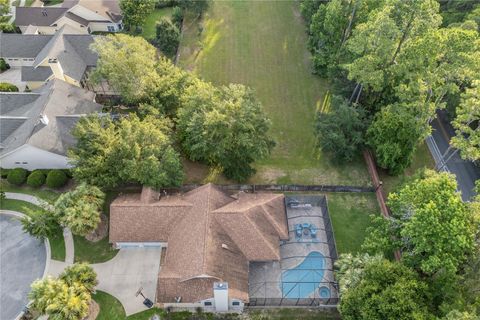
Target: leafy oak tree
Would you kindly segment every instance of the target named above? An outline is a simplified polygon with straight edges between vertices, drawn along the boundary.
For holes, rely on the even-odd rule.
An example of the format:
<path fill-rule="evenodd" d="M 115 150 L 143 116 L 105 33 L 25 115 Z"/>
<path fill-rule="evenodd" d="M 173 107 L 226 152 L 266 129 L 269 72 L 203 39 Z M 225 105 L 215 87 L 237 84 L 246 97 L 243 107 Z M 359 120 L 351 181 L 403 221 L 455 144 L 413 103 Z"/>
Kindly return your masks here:
<path fill-rule="evenodd" d="M 461 102 L 457 109 L 457 115 L 452 124 L 456 131 L 456 135 L 452 138 L 451 142 L 454 147 L 459 149 L 461 157 L 471 161 L 475 161 L 480 159 L 480 132 L 479 128 L 480 114 L 480 80 L 475 80 L 472 88 L 468 88 L 462 96 Z"/>
<path fill-rule="evenodd" d="M 351 161 L 358 152 L 364 141 L 364 135 L 366 128 L 366 119 L 364 110 L 358 106 L 352 106 L 346 100 L 339 96 L 333 96 L 330 110 L 326 112 L 317 112 L 316 121 L 316 134 L 318 138 L 318 145 L 325 151 L 334 155 L 335 158 L 342 161 Z"/>
<path fill-rule="evenodd" d="M 426 319 L 433 319 L 433 317 L 429 312 L 428 307 L 429 299 L 427 295 L 426 284 L 422 282 L 414 271 L 403 265 L 397 262 L 391 262 L 385 259 L 377 260 L 375 259 L 365 265 L 360 275 L 360 280 L 355 282 L 346 292 L 342 293 L 339 309 L 343 319 L 348 320 L 358 320 L 360 319 L 371 320 Z"/>
<path fill-rule="evenodd" d="M 120 0 L 120 10 L 121 8 L 123 18 L 122 21 L 128 30 L 132 28 L 141 26 L 144 22 L 146 18 L 155 8 L 155 0 Z"/>
<path fill-rule="evenodd" d="M 351 62 L 345 64 L 348 74 L 348 78 L 375 92 L 380 92 L 391 84 L 390 69 L 398 63 L 397 59 L 409 42 L 422 36 L 431 30 L 437 28 L 441 22 L 441 17 L 438 13 L 439 9 L 438 3 L 434 0 L 388 0 L 380 9 L 372 11 L 365 22 L 357 25 L 347 43 L 348 50 L 355 57 Z"/>
<path fill-rule="evenodd" d="M 73 134 L 77 141 L 76 146 L 69 151 L 69 157 L 74 165 L 73 174 L 76 180 L 103 187 L 114 187 L 124 183 L 138 183 L 156 188 L 180 185 L 183 179 L 182 167 L 178 153 L 174 149 L 170 138 L 171 124 L 167 119 L 147 116 L 141 121 L 134 113 L 115 122 L 110 117 L 93 115 L 81 119 L 73 130 Z"/>
<path fill-rule="evenodd" d="M 95 70 L 92 74 L 93 81 L 97 82 L 106 80 L 111 87 L 120 94 L 127 103 L 136 103 L 148 99 L 160 80 L 156 68 L 158 60 L 157 50 L 143 38 L 139 37 L 134 37 L 124 34 L 117 34 L 104 37 L 97 37 L 92 45 L 93 51 L 97 53 L 99 57 Z"/>
<path fill-rule="evenodd" d="M 184 150 L 191 160 L 204 162 L 210 165 L 223 168 L 223 172 L 227 178 L 240 181 L 244 180 L 254 173 L 251 163 L 268 155 L 275 144 L 268 134 L 270 122 L 264 113 L 261 105 L 254 96 L 252 90 L 242 85 L 236 85 L 232 84 L 226 87 L 216 88 L 210 84 L 198 80 L 185 90 L 182 103 L 183 107 L 179 109 L 177 127 L 179 139 Z"/>
<path fill-rule="evenodd" d="M 105 199 L 105 195 L 99 188 L 82 183 L 73 190 L 62 194 L 55 203 L 54 208 L 55 215 L 60 224 L 69 227 L 74 234 L 84 236 L 96 229 L 101 219 L 100 217 L 103 204 Z"/>
<path fill-rule="evenodd" d="M 384 107 L 375 117 L 367 132 L 367 143 L 373 148 L 379 166 L 383 168 L 388 169 L 390 173 L 395 175 L 400 173 L 410 165 L 417 147 L 420 142 L 427 137 L 431 129 L 428 123 L 428 118 L 422 115 L 423 104 L 419 103 L 415 104 L 407 104 L 395 104 Z"/>
<path fill-rule="evenodd" d="M 8 0 L 0 0 L 0 16 L 8 14 L 10 11 L 10 1 Z"/>
<path fill-rule="evenodd" d="M 397 192 L 389 195 L 388 204 L 393 215 L 386 226 L 387 230 L 371 235 L 377 238 L 377 244 L 392 243 L 403 252 L 402 259 L 405 264 L 426 275 L 434 275 L 440 272 L 446 274 L 453 275 L 458 272 L 459 268 L 474 251 L 475 247 L 475 240 L 478 233 L 478 210 L 472 210 L 472 205 L 462 201 L 461 196 L 457 189 L 457 184 L 454 176 L 448 173 L 438 173 L 434 171 L 428 170 L 422 176 L 409 183 Z M 384 251 L 383 248 L 378 247 L 376 251 Z"/>

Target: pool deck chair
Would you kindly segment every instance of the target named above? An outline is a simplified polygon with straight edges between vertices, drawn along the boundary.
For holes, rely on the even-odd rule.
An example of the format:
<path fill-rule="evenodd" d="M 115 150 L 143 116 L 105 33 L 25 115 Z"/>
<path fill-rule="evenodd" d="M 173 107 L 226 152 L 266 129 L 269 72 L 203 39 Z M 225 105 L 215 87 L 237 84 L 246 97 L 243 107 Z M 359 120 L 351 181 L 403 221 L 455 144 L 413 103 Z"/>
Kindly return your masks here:
<path fill-rule="evenodd" d="M 295 229 L 296 237 L 299 238 L 303 235 L 302 234 L 303 230 L 302 225 L 298 224 L 295 224 Z"/>

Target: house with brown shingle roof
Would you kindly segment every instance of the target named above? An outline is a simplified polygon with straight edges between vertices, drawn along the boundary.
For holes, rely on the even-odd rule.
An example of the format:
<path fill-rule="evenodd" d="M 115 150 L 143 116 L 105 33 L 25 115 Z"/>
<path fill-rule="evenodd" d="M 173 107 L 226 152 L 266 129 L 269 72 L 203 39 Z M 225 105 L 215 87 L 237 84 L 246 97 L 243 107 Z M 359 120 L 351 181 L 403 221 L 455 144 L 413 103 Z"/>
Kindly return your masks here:
<path fill-rule="evenodd" d="M 288 240 L 288 231 L 284 195 L 268 193 L 240 193 L 233 196 L 227 194 L 213 184 L 208 184 L 183 194 L 171 195 L 164 195 L 144 187 L 141 193 L 121 195 L 112 202 L 110 213 L 110 242 L 120 247 L 138 244 L 168 246 L 158 278 L 156 301 L 160 303 L 201 303 L 208 306 L 214 306 L 220 302 L 214 298 L 217 294 L 214 284 L 223 283 L 228 289 L 228 305 L 239 306 L 249 301 L 248 278 L 250 262 L 276 261 L 280 260 L 279 240 Z"/>

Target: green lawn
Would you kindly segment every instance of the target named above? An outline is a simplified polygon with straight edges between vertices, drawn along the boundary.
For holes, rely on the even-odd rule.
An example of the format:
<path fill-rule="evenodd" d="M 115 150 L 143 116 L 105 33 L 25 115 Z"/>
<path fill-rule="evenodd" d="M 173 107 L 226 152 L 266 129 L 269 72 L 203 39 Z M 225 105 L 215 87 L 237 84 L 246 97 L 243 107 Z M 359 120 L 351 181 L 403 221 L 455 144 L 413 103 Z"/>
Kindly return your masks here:
<path fill-rule="evenodd" d="M 23 186 L 16 186 L 11 184 L 7 181 L 2 179 L 0 182 L 0 191 L 8 192 L 12 192 L 23 193 L 33 195 L 50 203 L 53 204 L 58 197 L 59 197 L 61 193 L 47 189 L 32 188 L 25 185 Z"/>
<path fill-rule="evenodd" d="M 336 184 L 367 185 L 370 181 L 363 159 L 359 157 L 352 164 L 342 165 L 333 162 L 326 156 L 316 150 L 313 131 L 315 110 L 328 87 L 328 83 L 319 77 L 311 74 L 310 54 L 307 50 L 305 28 L 299 12 L 298 1 L 214 1 L 210 6 L 201 25 L 190 17 L 186 17 L 180 48 L 179 65 L 218 85 L 232 82 L 245 84 L 255 89 L 257 95 L 272 122 L 272 134 L 278 144 L 268 159 L 255 163 L 258 173 L 249 181 L 255 183 L 273 183 Z"/>
<path fill-rule="evenodd" d="M 109 294 L 102 291 L 97 290 L 95 294 L 91 297 L 100 305 L 100 311 L 96 319 L 97 320 L 105 320 L 118 319 L 120 320 L 125 319 L 126 315 L 123 307 L 119 300 Z"/>
<path fill-rule="evenodd" d="M 366 230 L 370 223 L 369 214 L 379 214 L 379 207 L 374 193 L 328 193 L 327 198 L 329 212 L 333 226 L 338 253 L 355 253 L 360 251 L 360 248 L 366 235 Z"/>
<path fill-rule="evenodd" d="M 63 230 L 59 227 L 52 236 L 49 237 L 49 240 L 51 252 L 51 258 L 55 260 L 65 261 L 65 254 L 66 256 L 65 248 L 65 244 L 63 236 Z M 0 201 L 0 209 L 6 210 L 10 210 L 28 214 L 28 209 L 36 211 L 44 209 L 30 203 L 18 200 L 10 199 L 4 199 Z"/>
<path fill-rule="evenodd" d="M 151 13 L 148 15 L 142 27 L 142 31 L 141 36 L 148 40 L 153 40 L 156 36 L 156 22 L 160 20 L 163 17 L 170 17 L 172 13 L 173 9 L 172 7 L 165 7 L 167 8 L 156 9 Z"/>
<path fill-rule="evenodd" d="M 74 235 L 74 252 L 75 256 L 74 258 L 75 262 L 79 262 L 98 263 L 105 262 L 113 258 L 117 254 L 118 250 L 114 249 L 108 242 L 108 236 L 101 240 L 97 242 L 92 242 L 87 240 L 83 237 Z"/>

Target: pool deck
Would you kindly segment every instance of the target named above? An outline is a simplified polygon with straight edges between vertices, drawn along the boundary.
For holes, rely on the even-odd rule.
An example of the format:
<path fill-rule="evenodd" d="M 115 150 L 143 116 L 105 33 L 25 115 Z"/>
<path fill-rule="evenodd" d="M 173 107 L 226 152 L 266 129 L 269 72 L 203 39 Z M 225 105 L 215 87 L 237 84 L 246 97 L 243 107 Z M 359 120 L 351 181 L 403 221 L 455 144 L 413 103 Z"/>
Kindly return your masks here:
<path fill-rule="evenodd" d="M 249 281 L 249 291 L 250 299 L 259 301 L 263 299 L 271 300 L 275 304 L 289 305 L 295 302 L 284 298 L 282 291 L 282 273 L 300 265 L 311 252 L 318 252 L 322 254 L 325 259 L 323 269 L 313 271 L 323 272 L 323 278 L 318 287 L 329 287 L 331 299 L 335 300 L 339 297 L 334 285 L 333 264 L 333 260 L 336 256 L 335 247 L 333 235 L 329 230 L 328 221 L 329 221 L 325 195 L 302 195 L 300 196 L 287 196 L 286 199 L 287 204 L 293 199 L 298 201 L 302 204 L 311 204 L 311 207 L 305 206 L 291 206 L 287 205 L 287 215 L 289 232 L 289 241 L 281 241 L 280 248 L 281 260 L 277 262 L 256 262 L 250 264 Z M 307 230 L 301 237 L 296 236 L 295 224 L 314 224 L 317 231 L 316 239 L 312 237 Z M 317 288 L 309 297 L 297 297 L 306 299 L 316 298 L 318 304 L 326 304 L 332 302 L 325 299 L 320 299 L 319 293 Z"/>

